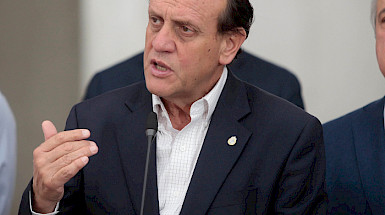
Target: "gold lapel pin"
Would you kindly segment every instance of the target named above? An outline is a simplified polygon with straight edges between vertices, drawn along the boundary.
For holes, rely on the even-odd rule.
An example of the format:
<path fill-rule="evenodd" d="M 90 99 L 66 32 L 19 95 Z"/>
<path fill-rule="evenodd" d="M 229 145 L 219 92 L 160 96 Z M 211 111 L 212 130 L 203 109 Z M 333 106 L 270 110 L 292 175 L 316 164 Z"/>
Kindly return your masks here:
<path fill-rule="evenodd" d="M 233 136 L 229 138 L 227 142 L 228 144 L 228 145 L 232 146 L 236 144 L 237 140 L 236 136 Z"/>

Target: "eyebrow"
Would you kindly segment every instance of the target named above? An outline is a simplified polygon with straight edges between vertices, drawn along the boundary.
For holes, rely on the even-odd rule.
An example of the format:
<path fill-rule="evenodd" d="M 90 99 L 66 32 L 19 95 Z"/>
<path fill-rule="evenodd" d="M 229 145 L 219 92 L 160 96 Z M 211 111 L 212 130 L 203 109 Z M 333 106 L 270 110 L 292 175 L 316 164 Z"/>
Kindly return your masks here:
<path fill-rule="evenodd" d="M 184 26 L 190 26 L 194 27 L 196 26 L 191 23 L 192 22 L 187 21 L 183 21 L 175 20 L 173 22 L 177 24 L 177 25 Z"/>
<path fill-rule="evenodd" d="M 149 6 L 148 11 L 148 15 L 152 14 L 156 14 L 157 16 L 157 14 L 152 7 Z"/>
<path fill-rule="evenodd" d="M 191 26 L 195 31 L 200 32 L 201 32 L 200 28 L 196 25 L 195 26 L 192 22 L 188 21 L 174 20 L 173 21 L 174 23 L 180 26 Z"/>
<path fill-rule="evenodd" d="M 181 26 L 190 26 L 194 28 L 197 32 L 201 32 L 201 30 L 197 25 L 190 21 L 186 20 L 186 21 L 178 19 L 173 19 L 175 20 L 170 20 L 175 24 Z M 149 5 L 148 11 L 148 15 L 151 15 L 163 18 L 162 17 L 156 10 L 158 8 L 154 8 L 150 6 Z"/>

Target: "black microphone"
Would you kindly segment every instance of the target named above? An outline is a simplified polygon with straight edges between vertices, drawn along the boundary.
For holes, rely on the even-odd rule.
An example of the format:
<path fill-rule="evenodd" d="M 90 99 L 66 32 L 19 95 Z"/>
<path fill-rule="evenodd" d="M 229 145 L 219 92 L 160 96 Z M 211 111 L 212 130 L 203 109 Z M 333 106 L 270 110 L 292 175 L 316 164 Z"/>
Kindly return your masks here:
<path fill-rule="evenodd" d="M 158 129 L 158 127 L 157 116 L 155 112 L 150 112 L 147 118 L 146 129 L 146 131 L 145 132 L 148 139 L 148 143 L 151 143 L 153 138 L 154 138 L 156 133 Z"/>
<path fill-rule="evenodd" d="M 147 149 L 147 153 L 145 166 L 144 179 L 143 184 L 142 197 L 141 206 L 140 215 L 143 215 L 145 198 L 146 189 L 147 181 L 148 169 L 150 156 L 151 148 L 151 144 L 155 136 L 158 129 L 157 117 L 156 113 L 152 112 L 150 112 L 147 118 L 146 126 L 146 130 L 145 133 L 147 137 L 147 145 L 148 145 Z"/>

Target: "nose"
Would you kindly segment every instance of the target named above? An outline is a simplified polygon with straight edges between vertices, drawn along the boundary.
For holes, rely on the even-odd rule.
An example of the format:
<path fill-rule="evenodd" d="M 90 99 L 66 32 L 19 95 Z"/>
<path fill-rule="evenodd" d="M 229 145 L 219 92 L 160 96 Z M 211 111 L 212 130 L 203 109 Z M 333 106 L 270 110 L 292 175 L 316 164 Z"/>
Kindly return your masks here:
<path fill-rule="evenodd" d="M 152 42 L 152 46 L 153 46 L 155 51 L 160 52 L 165 52 L 170 53 L 174 51 L 176 47 L 173 33 L 171 28 L 165 25 L 156 33 L 156 34 Z"/>

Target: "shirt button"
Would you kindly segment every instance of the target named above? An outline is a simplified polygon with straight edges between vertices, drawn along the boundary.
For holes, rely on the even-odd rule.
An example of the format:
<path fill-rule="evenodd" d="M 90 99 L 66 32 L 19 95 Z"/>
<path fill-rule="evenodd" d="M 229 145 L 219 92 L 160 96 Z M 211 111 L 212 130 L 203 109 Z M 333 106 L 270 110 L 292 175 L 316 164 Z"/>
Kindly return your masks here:
<path fill-rule="evenodd" d="M 184 152 L 186 150 L 186 146 L 184 145 L 182 145 L 179 147 L 180 151 Z"/>

